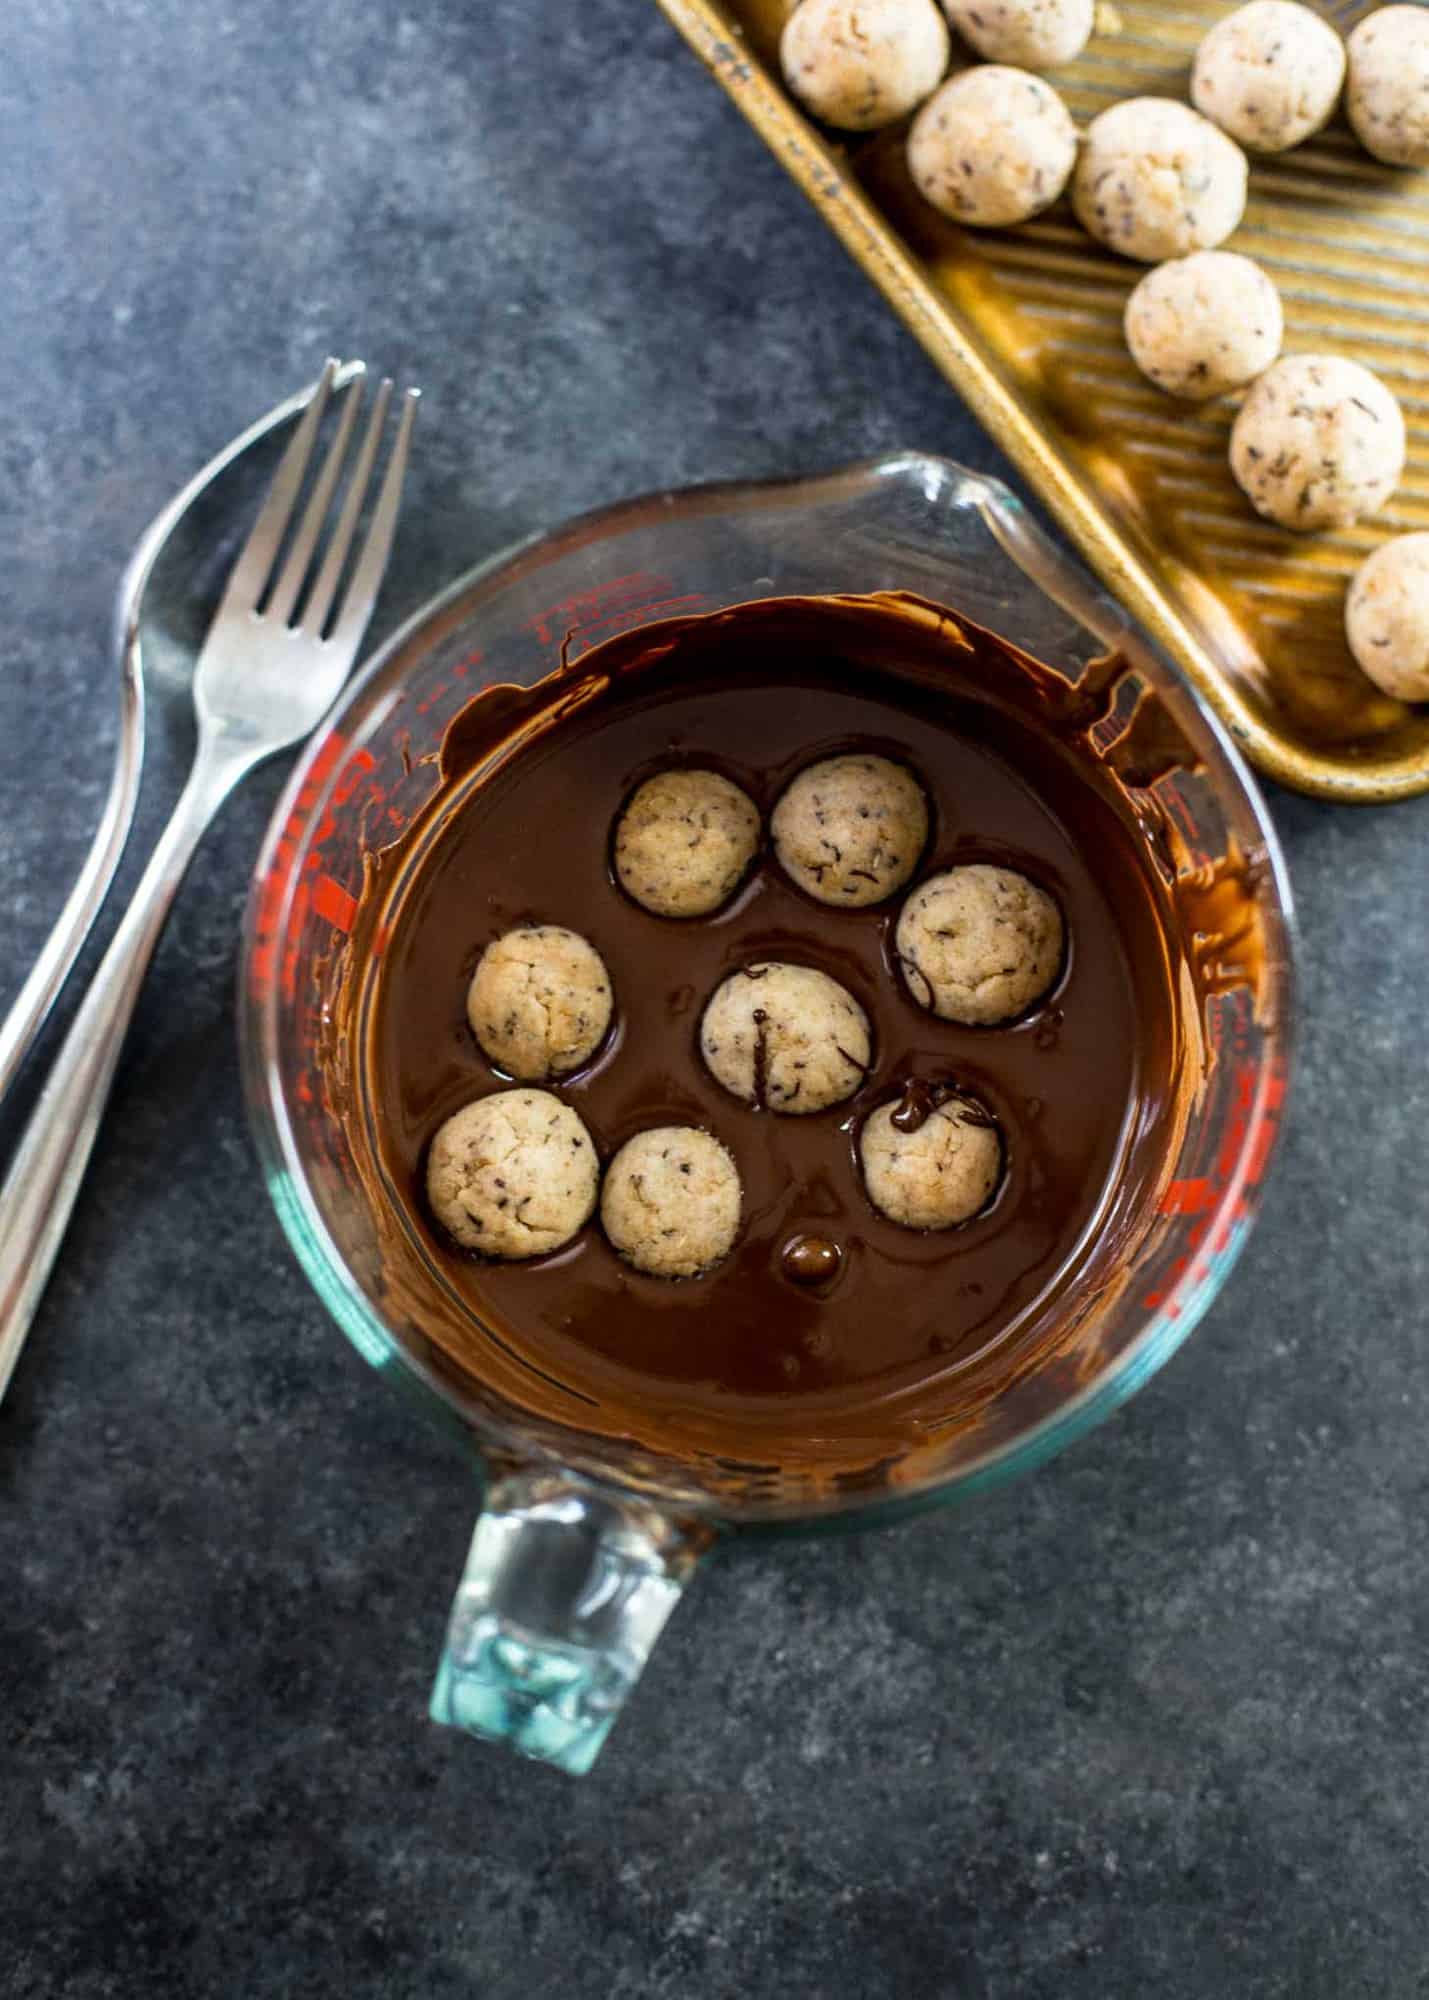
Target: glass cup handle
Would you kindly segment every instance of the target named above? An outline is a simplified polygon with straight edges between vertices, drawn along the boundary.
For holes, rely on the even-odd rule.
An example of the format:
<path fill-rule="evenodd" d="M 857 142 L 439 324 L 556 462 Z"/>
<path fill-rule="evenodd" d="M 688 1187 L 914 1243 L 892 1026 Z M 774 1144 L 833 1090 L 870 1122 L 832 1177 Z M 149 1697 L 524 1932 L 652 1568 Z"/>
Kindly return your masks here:
<path fill-rule="evenodd" d="M 588 1772 L 711 1535 L 697 1524 L 675 1522 L 636 1498 L 599 1488 L 562 1472 L 514 1470 L 488 1486 L 454 1602 L 430 1706 L 433 1720 L 509 1746 L 576 1775 Z"/>

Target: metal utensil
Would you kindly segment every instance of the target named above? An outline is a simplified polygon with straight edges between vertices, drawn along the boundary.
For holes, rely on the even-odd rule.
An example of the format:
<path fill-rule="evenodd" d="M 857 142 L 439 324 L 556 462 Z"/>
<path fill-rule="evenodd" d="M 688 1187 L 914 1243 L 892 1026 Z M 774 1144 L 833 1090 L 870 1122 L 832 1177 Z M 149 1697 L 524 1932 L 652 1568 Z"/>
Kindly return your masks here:
<path fill-rule="evenodd" d="M 32 969 L 0 1025 L 0 1102 L 4 1099 L 70 973 L 107 894 L 133 822 L 143 767 L 146 711 L 144 642 L 149 585 L 191 511 L 211 494 L 238 460 L 297 415 L 312 400 L 312 386 L 276 406 L 212 458 L 155 518 L 137 544 L 121 580 L 116 602 L 115 641 L 120 677 L 120 712 L 112 778 L 101 818 L 79 876 Z M 344 387 L 358 370 L 349 363 L 339 373 L 334 386 Z"/>
<path fill-rule="evenodd" d="M 191 688 L 198 744 L 187 782 L 56 1059 L 0 1192 L 0 1398 L 8 1384 L 58 1251 L 86 1168 L 142 980 L 179 885 L 204 832 L 231 791 L 259 762 L 297 741 L 317 724 L 351 669 L 373 608 L 393 540 L 416 405 L 416 391 L 406 392 L 397 433 L 365 540 L 340 593 L 393 392 L 391 380 L 382 382 L 318 573 L 308 582 L 354 430 L 362 393 L 360 364 L 352 369 L 335 436 L 290 543 L 285 546 L 321 421 L 339 377 L 339 363 L 330 361 L 316 386 L 234 570 L 200 653 Z"/>

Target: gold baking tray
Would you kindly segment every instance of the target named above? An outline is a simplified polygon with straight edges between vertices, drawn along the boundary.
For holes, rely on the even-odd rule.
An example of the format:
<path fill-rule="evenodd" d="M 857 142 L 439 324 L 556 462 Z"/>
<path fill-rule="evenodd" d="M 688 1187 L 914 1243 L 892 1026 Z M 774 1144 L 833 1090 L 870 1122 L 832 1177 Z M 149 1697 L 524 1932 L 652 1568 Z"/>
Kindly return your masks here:
<path fill-rule="evenodd" d="M 1225 461 L 1231 405 L 1179 405 L 1142 381 L 1125 353 L 1120 330 L 1123 302 L 1143 269 L 1101 250 L 1077 227 L 1065 205 L 1013 232 L 968 232 L 944 220 L 920 199 L 905 173 L 902 125 L 864 138 L 827 137 L 802 114 L 779 82 L 776 42 L 792 0 L 658 0 L 661 6 L 1042 499 L 1103 582 L 1169 651 L 1261 770 L 1295 789 L 1345 801 L 1379 802 L 1429 790 L 1429 712 L 1382 697 L 1354 666 L 1342 632 L 1344 586 L 1358 561 L 1391 532 L 1429 528 L 1429 176 L 1378 166 L 1340 124 L 1291 154 L 1253 162 L 1248 216 L 1232 242 L 1270 270 L 1286 302 L 1287 351 L 1333 350 L 1370 364 L 1401 399 L 1409 426 L 1408 471 L 1395 503 L 1372 521 L 1340 533 L 1300 538 L 1258 519 L 1238 492 Z M 1054 78 L 1081 124 L 1115 99 L 1144 93 L 1185 97 L 1190 53 L 1218 8 L 1123 0 L 1101 7 L 1098 32 L 1082 58 Z M 1323 8 L 1344 27 L 1368 8 L 1345 5 Z"/>

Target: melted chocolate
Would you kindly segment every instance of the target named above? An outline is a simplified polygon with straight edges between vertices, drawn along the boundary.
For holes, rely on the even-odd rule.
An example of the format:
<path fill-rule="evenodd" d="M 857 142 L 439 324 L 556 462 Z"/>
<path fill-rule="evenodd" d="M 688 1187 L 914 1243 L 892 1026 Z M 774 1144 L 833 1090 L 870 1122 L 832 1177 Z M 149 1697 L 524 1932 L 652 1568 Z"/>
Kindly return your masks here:
<path fill-rule="evenodd" d="M 371 865 L 338 1012 L 338 1042 L 357 1057 L 332 1097 L 376 1206 L 388 1213 L 386 1282 L 399 1311 L 469 1376 L 522 1407 L 665 1452 L 786 1460 L 812 1450 L 867 1461 L 952 1422 L 1026 1368 L 1069 1312 L 1114 1284 L 1149 1217 L 1179 1131 L 1200 1040 L 1183 1019 L 1178 982 L 1185 958 L 1149 831 L 1090 742 L 1086 697 L 1009 646 L 913 599 L 779 600 L 624 634 L 534 689 L 496 688 L 476 698 L 447 733 L 438 794 L 400 844 Z M 483 947 L 514 924 L 564 923 L 592 940 L 611 972 L 617 1002 L 614 1029 L 589 1066 L 554 1086 L 587 1122 L 604 1161 L 641 1128 L 671 1122 L 708 1127 L 733 1151 L 744 1183 L 744 1222 L 733 1252 L 703 1278 L 674 1282 L 640 1275 L 618 1259 L 594 1219 L 570 1247 L 528 1264 L 486 1262 L 458 1252 L 425 1212 L 424 1153 L 438 1125 L 469 1100 L 507 1085 L 477 1048 L 465 1021 L 465 989 Z M 890 937 L 903 896 L 866 910 L 829 909 L 798 892 L 765 850 L 730 905 L 706 920 L 661 920 L 624 897 L 609 866 L 609 831 L 624 799 L 653 771 L 684 763 L 722 770 L 768 811 L 805 764 L 850 749 L 882 753 L 913 768 L 928 792 L 934 824 L 916 879 L 980 859 L 1017 867 L 1058 898 L 1070 943 L 1059 985 L 1030 1015 L 1001 1029 L 959 1027 L 921 1011 L 898 976 Z M 785 959 L 821 968 L 853 992 L 873 1025 L 874 1061 L 855 1096 L 823 1114 L 793 1118 L 738 1103 L 703 1068 L 697 1034 L 703 1005 L 727 973 L 756 959 Z M 959 1229 L 921 1235 L 894 1225 L 868 1203 L 857 1167 L 857 1130 L 869 1110 L 895 1099 L 906 1131 L 948 1094 L 966 1092 L 1004 1136 L 1005 1174 L 989 1207 Z"/>

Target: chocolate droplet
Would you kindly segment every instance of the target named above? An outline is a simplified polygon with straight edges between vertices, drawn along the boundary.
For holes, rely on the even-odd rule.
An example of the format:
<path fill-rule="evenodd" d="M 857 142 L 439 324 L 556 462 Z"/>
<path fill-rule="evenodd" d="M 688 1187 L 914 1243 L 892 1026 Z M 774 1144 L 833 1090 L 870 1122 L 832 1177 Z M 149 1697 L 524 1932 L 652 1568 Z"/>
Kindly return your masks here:
<path fill-rule="evenodd" d="M 802 1234 L 790 1239 L 782 1251 L 781 1264 L 784 1275 L 793 1283 L 807 1287 L 829 1283 L 837 1274 L 842 1262 L 842 1250 L 836 1242 L 816 1235 Z"/>

